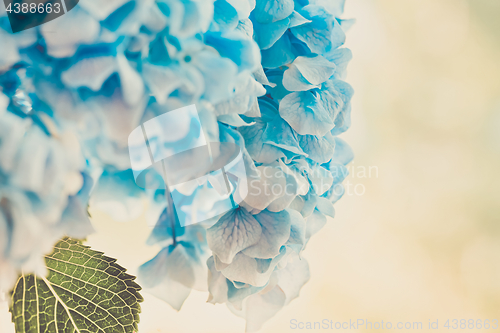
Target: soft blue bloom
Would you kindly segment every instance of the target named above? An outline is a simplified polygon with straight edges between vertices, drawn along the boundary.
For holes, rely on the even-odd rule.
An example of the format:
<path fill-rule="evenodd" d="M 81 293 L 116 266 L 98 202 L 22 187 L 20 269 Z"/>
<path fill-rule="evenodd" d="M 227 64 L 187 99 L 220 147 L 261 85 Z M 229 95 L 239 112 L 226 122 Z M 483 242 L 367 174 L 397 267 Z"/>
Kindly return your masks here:
<path fill-rule="evenodd" d="M 82 238 L 93 232 L 87 212 L 87 206 L 92 180 L 85 172 L 85 163 L 78 142 L 72 133 L 59 130 L 55 124 L 47 117 L 33 119 L 34 115 L 15 114 L 31 108 L 31 102 L 25 99 L 16 101 L 10 100 L 10 107 L 8 97 L 0 92 L 0 255 L 0 290 L 10 290 L 20 270 L 42 274 L 46 273 L 43 256 L 51 251 L 55 242 L 65 235 Z M 20 90 L 14 95 L 20 98 Z"/>

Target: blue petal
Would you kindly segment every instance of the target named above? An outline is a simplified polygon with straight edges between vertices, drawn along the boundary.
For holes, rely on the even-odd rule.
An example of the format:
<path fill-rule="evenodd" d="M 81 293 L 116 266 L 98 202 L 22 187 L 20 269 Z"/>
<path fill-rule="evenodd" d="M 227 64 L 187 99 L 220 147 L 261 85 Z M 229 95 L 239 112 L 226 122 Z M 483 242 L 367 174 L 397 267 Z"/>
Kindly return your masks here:
<path fill-rule="evenodd" d="M 274 162 L 268 165 L 262 165 L 257 167 L 260 177 L 251 180 L 248 194 L 244 200 L 247 205 L 258 210 L 263 210 L 278 198 L 284 196 L 287 183 L 287 181 L 281 168 L 277 162 Z"/>
<path fill-rule="evenodd" d="M 300 289 L 309 281 L 310 277 L 309 265 L 305 259 L 300 259 L 296 257 L 292 260 L 283 268 L 277 271 L 278 285 L 284 293 L 286 297 L 285 305 L 289 304 L 291 301 L 299 296 Z"/>
<path fill-rule="evenodd" d="M 342 164 L 332 160 L 328 163 L 323 165 L 324 167 L 330 171 L 333 177 L 333 184 L 338 184 L 342 182 L 349 174 L 349 172 L 347 168 Z"/>
<path fill-rule="evenodd" d="M 72 88 L 87 87 L 94 91 L 100 90 L 104 83 L 111 75 L 117 71 L 117 63 L 115 57 L 109 56 L 104 57 L 86 58 L 81 60 L 62 73 L 61 78 L 64 84 Z"/>
<path fill-rule="evenodd" d="M 280 191 L 283 191 L 283 195 L 279 197 L 269 204 L 266 210 L 273 212 L 280 212 L 286 209 L 300 192 L 300 185 L 297 179 L 290 169 L 289 169 L 287 174 L 285 170 L 284 176 L 286 180 L 286 184 L 284 188 L 280 189 Z M 286 165 L 281 165 L 282 169 L 288 168 Z"/>
<path fill-rule="evenodd" d="M 335 217 L 335 210 L 332 202 L 324 198 L 320 197 L 317 198 L 317 203 L 316 208 L 317 210 L 325 215 L 330 217 L 333 218 Z"/>
<path fill-rule="evenodd" d="M 271 212 L 266 210 L 254 216 L 255 218 L 260 224 L 262 228 L 262 234 L 258 242 L 254 245 L 245 249 L 243 253 L 248 256 L 255 258 L 268 259 L 276 257 L 280 253 L 280 249 L 290 237 L 291 219 L 290 214 L 286 210 L 276 213 Z"/>
<path fill-rule="evenodd" d="M 307 155 L 302 149 L 299 144 L 295 131 L 280 117 L 276 117 L 274 120 L 268 123 L 262 137 L 264 143 L 273 145 L 279 148 L 293 152 L 295 154 L 303 155 Z"/>
<path fill-rule="evenodd" d="M 162 299 L 178 310 L 179 310 L 195 283 L 195 272 L 191 263 L 192 258 L 188 255 L 184 246 L 180 244 L 177 246 L 170 246 L 161 250 L 155 257 L 141 266 L 138 273 L 139 279 L 143 287 L 157 297 Z"/>
<path fill-rule="evenodd" d="M 352 53 L 350 49 L 344 48 L 339 48 L 325 55 L 325 58 L 333 62 L 337 67 L 335 74 L 335 78 L 340 79 L 344 79 L 346 74 L 347 65 L 352 59 Z"/>
<path fill-rule="evenodd" d="M 231 263 L 237 253 L 254 244 L 258 241 L 262 233 L 262 228 L 258 221 L 243 208 L 239 208 L 229 212 L 225 215 L 214 225 L 207 230 L 207 240 L 209 246 L 215 255 L 224 263 Z"/>
<path fill-rule="evenodd" d="M 268 76 L 269 80 L 274 86 L 267 87 L 267 89 L 270 93 L 271 97 L 277 101 L 281 101 L 284 97 L 290 93 L 290 91 L 286 89 L 283 85 L 283 75 L 284 71 L 281 69 L 271 69 L 266 71 L 266 75 Z M 306 81 L 304 84 L 308 84 Z"/>
<path fill-rule="evenodd" d="M 330 80 L 325 83 L 325 89 L 329 89 L 332 91 L 337 91 L 342 102 L 341 108 L 335 120 L 335 128 L 331 132 L 332 135 L 338 135 L 346 131 L 350 127 L 351 123 L 351 99 L 354 92 L 352 87 L 347 83 L 343 81 L 339 80 Z M 328 86 L 331 88 L 326 88 Z"/>
<path fill-rule="evenodd" d="M 313 22 L 291 28 L 292 33 L 300 40 L 306 44 L 313 53 L 320 54 L 325 54 L 342 45 L 345 41 L 345 34 L 336 19 L 322 7 L 314 5 L 308 5 L 298 11 L 304 17 L 312 21 Z"/>
<path fill-rule="evenodd" d="M 70 237 L 77 239 L 84 239 L 89 235 L 95 232 L 95 230 L 93 227 L 88 215 L 87 207 L 82 207 L 80 203 L 72 197 L 68 199 L 68 205 L 61 219 L 60 226 L 65 230 L 66 230 L 65 234 Z"/>
<path fill-rule="evenodd" d="M 209 270 L 208 279 L 209 298 L 208 298 L 207 302 L 214 304 L 221 303 L 226 303 L 228 300 L 228 283 L 226 278 L 221 272 L 217 270 L 215 266 L 214 257 L 210 257 L 207 261 L 207 265 Z"/>
<path fill-rule="evenodd" d="M 305 18 L 296 11 L 294 11 L 290 17 L 290 28 L 302 25 L 307 23 L 311 23 L 312 21 Z"/>
<path fill-rule="evenodd" d="M 106 212 L 116 221 L 129 221 L 134 219 L 141 215 L 144 208 L 143 199 L 145 192 L 136 183 L 132 171 L 130 169 L 122 171 L 105 170 L 101 176 L 92 192 L 91 201 L 91 205 Z"/>
<path fill-rule="evenodd" d="M 280 250 L 280 254 L 272 259 L 258 259 L 252 258 L 240 252 L 235 257 L 232 263 L 221 271 L 223 275 L 230 280 L 249 284 L 256 287 L 260 287 L 264 286 L 269 282 L 269 278 L 280 261 L 286 257 L 288 253 L 284 245 Z"/>
<path fill-rule="evenodd" d="M 278 21 L 286 18 L 291 15 L 294 9 L 294 4 L 293 0 L 257 0 L 255 9 L 253 13 L 257 22 L 264 23 L 269 23 Z"/>
<path fill-rule="evenodd" d="M 329 132 L 325 136 L 321 137 L 310 135 L 299 136 L 299 144 L 303 151 L 307 154 L 309 158 L 321 164 L 325 163 L 331 160 L 333 156 L 335 147 L 335 141 L 333 137 Z"/>
<path fill-rule="evenodd" d="M 261 58 L 258 46 L 254 41 L 249 39 L 244 34 L 234 31 L 225 33 L 217 32 L 209 32 L 205 34 L 205 43 L 213 47 L 219 52 L 221 56 L 229 58 L 238 66 L 240 71 L 248 70 L 253 71 L 258 68 Z"/>
<path fill-rule="evenodd" d="M 243 316 L 246 320 L 246 332 L 255 332 L 261 329 L 264 322 L 270 319 L 284 307 L 286 301 L 286 297 L 283 291 L 280 287 L 276 286 L 267 292 L 254 295 L 248 298 L 246 302 L 245 313 Z"/>
<path fill-rule="evenodd" d="M 291 219 L 291 226 L 290 237 L 287 242 L 286 245 L 291 248 L 299 255 L 305 245 L 306 241 L 306 222 L 302 215 L 298 212 L 294 210 L 290 209 L 288 211 L 290 215 Z"/>
<path fill-rule="evenodd" d="M 335 139 L 335 149 L 333 159 L 332 157 L 332 162 L 339 163 L 345 165 L 349 164 L 354 158 L 354 154 L 351 147 L 343 140 L 337 137 Z"/>
<path fill-rule="evenodd" d="M 229 282 L 227 283 L 228 287 L 228 301 L 236 308 L 240 309 L 243 307 L 242 302 L 250 296 L 255 294 L 259 292 L 265 288 L 265 286 L 257 287 L 245 284 L 243 288 L 238 288 L 235 286 L 239 283 L 235 282 Z"/>
<path fill-rule="evenodd" d="M 312 189 L 317 195 L 321 195 L 330 189 L 333 184 L 333 177 L 329 170 L 321 166 L 316 164 L 316 165 L 311 166 L 310 170 L 308 171 L 307 176 L 311 184 Z"/>
<path fill-rule="evenodd" d="M 306 239 L 308 239 L 315 234 L 326 225 L 327 220 L 325 215 L 320 212 L 316 209 L 315 209 L 311 215 L 307 218 L 306 223 Z"/>
<path fill-rule="evenodd" d="M 240 20 L 248 19 L 252 10 L 254 9 L 256 4 L 254 0 L 225 0 L 230 4 L 237 10 L 238 16 Z"/>
<path fill-rule="evenodd" d="M 214 104 L 230 97 L 232 92 L 232 83 L 237 74 L 238 70 L 237 66 L 229 59 L 219 57 L 219 56 L 210 52 L 200 52 L 193 60 L 193 64 L 199 69 L 203 76 L 205 83 L 205 90 L 202 97 Z"/>
<path fill-rule="evenodd" d="M 218 0 L 214 2 L 214 22 L 219 25 L 220 30 L 230 30 L 235 29 L 239 22 L 238 13 L 234 7 L 229 4 L 226 0 Z"/>
<path fill-rule="evenodd" d="M 287 32 L 277 41 L 274 44 L 271 48 L 261 51 L 262 57 L 262 66 L 266 68 L 277 68 L 281 66 L 285 65 L 293 61 L 296 57 L 294 48 L 291 42 Z"/>
<path fill-rule="evenodd" d="M 178 214 L 174 212 L 175 220 L 174 224 L 170 219 L 170 215 L 166 207 L 161 214 L 152 231 L 147 241 L 147 245 L 152 245 L 168 240 L 172 240 L 173 235 L 175 230 L 176 237 L 181 237 L 184 233 L 186 228 L 181 226 L 178 218 Z M 163 195 L 162 197 L 165 203 L 166 201 Z M 175 206 L 174 209 L 175 212 Z"/>
<path fill-rule="evenodd" d="M 329 79 L 335 72 L 336 68 L 335 64 L 329 61 L 323 57 L 318 55 L 319 56 L 297 57 L 289 68 L 284 73 L 283 80 L 283 84 L 286 89 L 290 91 L 302 91 L 311 89 Z"/>
<path fill-rule="evenodd" d="M 285 19 L 278 21 L 270 23 L 254 23 L 254 37 L 261 49 L 261 50 L 268 49 L 274 45 L 283 35 L 287 30 L 289 28 L 290 20 L 289 18 L 285 18 Z"/>
<path fill-rule="evenodd" d="M 266 129 L 267 125 L 266 123 L 259 119 L 256 119 L 256 123 L 251 126 L 237 128 L 242 135 L 245 140 L 248 152 L 253 159 L 258 162 L 263 163 L 270 163 L 284 156 L 280 149 L 272 145 L 264 143 L 263 139 L 263 135 Z"/>
<path fill-rule="evenodd" d="M 280 114 L 282 118 L 288 122 L 293 129 L 301 135 L 305 135 L 309 134 L 322 136 L 334 128 L 334 117 L 333 110 L 325 108 L 321 99 L 321 93 L 315 90 L 314 91 L 296 92 L 290 94 L 283 98 L 280 104 Z"/>

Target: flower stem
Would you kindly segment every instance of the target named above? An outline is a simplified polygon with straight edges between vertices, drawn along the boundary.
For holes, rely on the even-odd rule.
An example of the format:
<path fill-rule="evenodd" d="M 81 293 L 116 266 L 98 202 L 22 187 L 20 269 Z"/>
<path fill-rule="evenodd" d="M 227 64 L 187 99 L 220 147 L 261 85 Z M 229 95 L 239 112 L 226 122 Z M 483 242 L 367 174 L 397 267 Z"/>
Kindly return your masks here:
<path fill-rule="evenodd" d="M 162 161 L 163 172 L 165 187 L 165 196 L 167 203 L 167 209 L 169 216 L 170 223 L 171 225 L 173 242 L 174 248 L 177 244 L 176 235 L 176 225 L 175 221 L 176 219 L 173 200 L 168 186 L 166 174 L 166 168 L 165 163 L 166 162 Z"/>

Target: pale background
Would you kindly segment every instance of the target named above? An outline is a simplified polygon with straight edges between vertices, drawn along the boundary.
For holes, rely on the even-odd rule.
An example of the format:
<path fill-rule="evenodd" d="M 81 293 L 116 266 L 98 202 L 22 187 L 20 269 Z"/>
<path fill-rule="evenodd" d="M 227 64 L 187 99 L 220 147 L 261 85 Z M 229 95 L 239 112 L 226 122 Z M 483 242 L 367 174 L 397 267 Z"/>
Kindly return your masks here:
<path fill-rule="evenodd" d="M 290 328 L 290 320 L 307 321 L 363 319 L 375 322 L 422 321 L 425 332 L 429 320 L 438 320 L 441 328 L 446 319 L 500 319 L 500 137 L 500 0 L 347 0 L 345 17 L 355 17 L 358 21 L 349 32 L 347 45 L 354 53 L 347 80 L 355 87 L 352 129 L 343 137 L 351 144 L 357 156 L 350 170 L 357 172 L 370 166 L 379 168 L 370 178 L 349 177 L 350 183 L 365 191 L 364 195 L 347 195 L 336 205 L 337 215 L 310 243 L 304 254 L 310 264 L 312 277 L 297 299 L 263 326 L 262 333 L 297 332 Z M 235 333 L 244 331 L 244 320 L 234 316 L 225 306 L 206 304 L 207 293 L 193 292 L 179 313 L 145 292 L 140 333 Z M 149 231 L 144 219 L 128 223 L 112 222 L 107 216 L 93 211 L 94 221 L 98 234 L 89 237 L 89 244 L 113 257 L 135 274 L 138 266 L 155 255 L 157 249 L 144 246 Z M 0 315 L 0 332 L 9 332 L 9 314 Z M 359 329 L 348 332 L 367 332 L 371 330 Z"/>

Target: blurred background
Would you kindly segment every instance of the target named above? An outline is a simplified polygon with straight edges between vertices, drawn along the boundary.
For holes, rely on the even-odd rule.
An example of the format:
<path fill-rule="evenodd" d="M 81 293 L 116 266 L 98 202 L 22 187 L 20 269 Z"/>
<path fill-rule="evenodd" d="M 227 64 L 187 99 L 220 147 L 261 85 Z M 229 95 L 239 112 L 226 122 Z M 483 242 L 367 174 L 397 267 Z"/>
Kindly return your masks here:
<path fill-rule="evenodd" d="M 295 332 L 290 322 L 367 320 L 373 322 L 422 322 L 426 332 L 429 321 L 439 320 L 439 329 L 432 332 L 449 331 L 444 325 L 447 319 L 500 319 L 500 147 L 500 0 L 347 0 L 345 18 L 355 17 L 357 22 L 349 31 L 347 45 L 354 53 L 347 80 L 355 89 L 352 127 L 343 137 L 354 149 L 356 158 L 350 167 L 351 175 L 348 180 L 351 190 L 336 205 L 336 216 L 309 244 L 303 256 L 310 262 L 311 279 L 301 291 L 301 296 L 263 326 L 262 333 Z M 140 329 L 144 333 L 231 333 L 244 332 L 244 320 L 233 315 L 225 306 L 206 304 L 207 293 L 193 292 L 179 313 L 151 295 L 144 293 Z M 114 257 L 134 275 L 138 266 L 155 255 L 159 249 L 145 246 L 145 241 L 150 231 L 144 218 L 128 223 L 117 223 L 98 211 L 91 211 L 97 233 L 89 238 L 88 244 Z M 348 332 L 372 332 L 364 327 Z M 10 325 L 4 329 L 0 324 L 0 332 L 8 332 Z"/>

